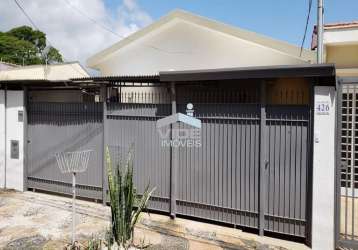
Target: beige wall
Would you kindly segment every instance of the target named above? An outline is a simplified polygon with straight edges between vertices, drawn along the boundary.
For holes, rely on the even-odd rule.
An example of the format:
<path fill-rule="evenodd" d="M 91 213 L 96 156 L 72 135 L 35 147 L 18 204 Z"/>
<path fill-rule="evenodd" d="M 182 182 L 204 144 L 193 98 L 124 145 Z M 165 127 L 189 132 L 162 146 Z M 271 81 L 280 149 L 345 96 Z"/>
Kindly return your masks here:
<path fill-rule="evenodd" d="M 335 63 L 338 69 L 339 68 L 358 68 L 358 44 L 356 45 L 347 45 L 331 46 L 327 46 L 326 48 L 326 52 L 327 56 L 326 61 L 329 63 Z M 358 41 L 358 36 L 357 39 Z"/>
<path fill-rule="evenodd" d="M 339 28 L 335 29 L 331 29 L 325 30 L 324 37 L 326 63 L 334 63 L 336 66 L 336 71 L 338 76 L 343 77 L 358 77 L 358 28 Z"/>
<path fill-rule="evenodd" d="M 297 57 L 292 56 L 271 48 L 246 40 L 181 20 L 177 19 L 168 23 L 139 39 L 134 41 L 113 53 L 96 66 L 100 69 L 102 75 L 132 75 L 155 74 L 161 71 L 180 70 L 209 69 L 232 67 L 265 66 L 270 65 L 287 65 L 308 63 L 299 57 L 299 48 L 297 51 Z"/>

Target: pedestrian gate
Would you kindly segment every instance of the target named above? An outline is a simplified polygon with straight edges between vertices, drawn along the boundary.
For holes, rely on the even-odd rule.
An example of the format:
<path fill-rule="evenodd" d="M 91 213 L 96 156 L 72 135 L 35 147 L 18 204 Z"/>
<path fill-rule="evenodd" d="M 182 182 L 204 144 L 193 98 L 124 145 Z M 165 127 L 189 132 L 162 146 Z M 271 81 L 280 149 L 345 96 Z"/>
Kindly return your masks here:
<path fill-rule="evenodd" d="M 358 79 L 342 79 L 339 89 L 338 96 L 338 108 L 339 112 L 338 117 L 338 140 L 339 144 L 337 152 L 337 175 L 336 224 L 336 242 L 338 247 L 343 247 L 349 249 L 358 249 Z"/>
<path fill-rule="evenodd" d="M 72 180 L 71 174 L 63 175 L 59 169 L 55 157 L 55 153 L 92 149 L 94 153 L 91 156 L 91 160 L 85 173 L 78 174 L 78 195 L 84 197 L 96 199 L 102 199 L 102 177 L 103 123 L 103 116 L 102 103 L 30 103 L 27 104 L 28 116 L 27 177 L 27 187 L 33 189 L 38 189 L 53 192 L 68 194 L 72 192 L 71 186 Z"/>

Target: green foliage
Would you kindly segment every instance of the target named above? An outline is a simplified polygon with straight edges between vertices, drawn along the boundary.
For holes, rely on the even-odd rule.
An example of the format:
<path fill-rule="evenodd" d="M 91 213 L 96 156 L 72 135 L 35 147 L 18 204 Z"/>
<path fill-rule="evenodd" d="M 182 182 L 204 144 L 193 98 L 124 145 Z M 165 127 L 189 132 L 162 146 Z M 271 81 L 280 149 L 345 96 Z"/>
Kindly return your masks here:
<path fill-rule="evenodd" d="M 45 59 L 43 55 L 43 52 L 46 46 L 46 34 L 40 31 L 34 30 L 30 27 L 26 26 L 22 26 L 10 30 L 7 32 L 0 32 L 0 57 L 2 60 L 10 63 L 30 65 L 35 64 L 45 64 Z M 57 49 L 51 47 L 48 53 L 47 58 L 48 62 L 63 62 L 62 56 Z"/>
<path fill-rule="evenodd" d="M 113 239 L 112 227 L 110 227 L 105 233 L 105 241 L 107 244 L 107 246 L 112 246 L 114 242 Z"/>
<path fill-rule="evenodd" d="M 43 32 L 35 30 L 28 26 L 19 26 L 21 27 L 14 28 L 5 33 L 9 34 L 8 35 L 16 37 L 17 39 L 27 41 L 33 44 L 39 52 L 43 50 L 46 46 L 46 36 Z"/>
<path fill-rule="evenodd" d="M 52 47 L 51 47 L 49 51 L 47 56 L 48 60 L 48 62 L 52 63 L 53 62 L 63 62 L 63 60 L 62 56 L 56 48 Z"/>
<path fill-rule="evenodd" d="M 108 146 L 106 150 L 106 161 L 108 173 L 108 179 L 110 195 L 111 215 L 111 227 L 114 240 L 118 245 L 128 249 L 133 240 L 134 227 L 138 221 L 140 213 L 145 209 L 151 195 L 155 189 L 149 190 L 149 184 L 147 185 L 141 198 L 138 198 L 136 190 L 133 181 L 133 167 L 134 145 L 131 145 L 126 161 L 119 164 L 116 169 L 113 170 Z"/>

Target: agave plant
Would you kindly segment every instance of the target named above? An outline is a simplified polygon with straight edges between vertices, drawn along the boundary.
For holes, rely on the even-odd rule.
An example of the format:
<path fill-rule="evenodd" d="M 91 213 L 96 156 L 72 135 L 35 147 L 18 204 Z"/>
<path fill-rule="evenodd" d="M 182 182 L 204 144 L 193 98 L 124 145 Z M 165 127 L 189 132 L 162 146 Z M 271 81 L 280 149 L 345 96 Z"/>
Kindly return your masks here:
<path fill-rule="evenodd" d="M 149 183 L 146 187 L 142 195 L 139 197 L 133 182 L 133 169 L 134 145 L 132 144 L 129 150 L 126 161 L 119 163 L 115 169 L 112 168 L 112 164 L 108 147 L 106 149 L 106 161 L 108 173 L 108 179 L 110 195 L 111 219 L 111 229 L 114 240 L 121 248 L 127 249 L 133 242 L 134 227 L 138 221 L 140 213 L 145 209 L 151 195 L 156 188 L 149 190 Z"/>

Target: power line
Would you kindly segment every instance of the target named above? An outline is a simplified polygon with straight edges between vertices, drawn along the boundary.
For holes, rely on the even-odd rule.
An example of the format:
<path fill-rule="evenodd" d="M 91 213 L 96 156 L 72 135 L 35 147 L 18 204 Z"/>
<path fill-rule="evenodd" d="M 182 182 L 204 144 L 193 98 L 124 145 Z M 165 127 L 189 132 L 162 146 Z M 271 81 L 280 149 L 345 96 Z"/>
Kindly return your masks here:
<path fill-rule="evenodd" d="M 87 15 L 87 14 L 80 9 L 78 8 L 74 5 L 71 4 L 69 0 L 64 0 L 69 7 L 75 10 L 83 16 L 90 20 L 93 23 L 97 25 L 103 29 L 121 38 L 123 38 L 125 37 L 121 35 L 112 30 L 106 26 L 102 24 L 96 20 Z"/>
<path fill-rule="evenodd" d="M 21 5 L 17 0 L 14 0 L 15 3 L 22 12 L 27 18 L 32 25 L 34 27 L 38 30 L 39 30 L 38 28 L 31 18 L 24 9 Z"/>
<path fill-rule="evenodd" d="M 113 30 L 106 26 L 101 23 L 95 19 L 86 14 L 86 13 L 74 5 L 68 0 L 64 0 L 69 7 L 76 11 L 84 17 L 86 18 L 99 27 L 106 31 L 123 39 L 127 37 L 124 36 L 119 34 Z M 142 45 L 158 51 L 170 54 L 190 54 L 187 52 L 182 52 L 168 51 L 149 44 Z"/>
<path fill-rule="evenodd" d="M 31 24 L 36 30 L 41 30 L 38 27 L 27 12 L 25 10 L 21 4 L 20 4 L 18 0 L 14 0 L 15 3 L 22 12 L 27 18 Z M 71 64 L 69 64 L 73 69 L 82 75 L 86 77 L 88 76 L 79 71 Z M 46 39 L 49 45 L 54 48 L 54 47 L 51 42 L 47 37 L 49 35 L 46 35 Z M 66 62 L 67 61 L 68 61 L 63 55 L 62 56 Z"/>
<path fill-rule="evenodd" d="M 101 24 L 97 21 L 89 16 L 79 9 L 71 4 L 68 0 L 65 0 L 70 7 L 72 7 L 80 13 L 85 17 L 103 29 L 119 37 L 124 38 L 126 38 L 125 37 L 115 32 L 109 28 Z M 20 0 L 14 0 L 15 3 L 22 12 L 26 17 L 34 28 L 38 30 L 40 30 L 29 14 L 25 11 L 24 7 L 20 4 Z M 167 51 L 157 47 L 150 45 L 143 44 L 142 46 L 145 46 L 153 49 L 158 51 L 170 54 L 190 54 L 187 52 L 181 52 Z M 71 64 L 69 65 L 76 71 L 82 75 L 86 77 L 88 76 L 79 71 Z M 51 44 L 53 44 L 50 40 L 47 35 L 46 39 L 49 45 L 53 47 L 55 47 Z M 63 54 L 62 56 L 64 59 L 64 61 L 68 61 Z"/>
<path fill-rule="evenodd" d="M 312 6 L 313 1 L 311 0 L 309 0 L 308 12 L 306 20 L 305 28 L 303 37 L 300 50 L 300 58 L 302 55 L 304 43 L 306 39 L 307 33 L 310 17 Z"/>

